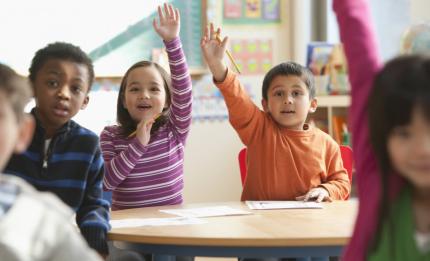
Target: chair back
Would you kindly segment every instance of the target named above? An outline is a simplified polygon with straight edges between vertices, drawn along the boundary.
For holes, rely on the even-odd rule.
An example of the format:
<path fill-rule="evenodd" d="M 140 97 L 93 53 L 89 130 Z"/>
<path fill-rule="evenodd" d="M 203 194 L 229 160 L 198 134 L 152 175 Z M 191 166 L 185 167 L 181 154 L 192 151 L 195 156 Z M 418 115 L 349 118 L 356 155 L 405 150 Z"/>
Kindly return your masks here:
<path fill-rule="evenodd" d="M 246 159 L 246 154 L 247 150 L 248 149 L 245 148 L 241 149 L 238 155 L 238 159 L 239 163 L 240 171 L 242 185 L 244 185 L 245 180 L 247 172 Z"/>

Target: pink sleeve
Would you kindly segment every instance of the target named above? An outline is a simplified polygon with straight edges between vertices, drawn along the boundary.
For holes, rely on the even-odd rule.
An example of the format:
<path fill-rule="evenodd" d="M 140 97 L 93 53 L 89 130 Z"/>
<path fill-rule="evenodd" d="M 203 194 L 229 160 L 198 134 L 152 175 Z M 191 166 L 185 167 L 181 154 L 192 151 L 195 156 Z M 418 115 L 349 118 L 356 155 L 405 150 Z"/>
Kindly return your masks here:
<path fill-rule="evenodd" d="M 358 193 L 360 198 L 359 212 L 351 241 L 344 254 L 344 260 L 365 260 L 369 245 L 372 241 L 376 226 L 378 217 L 378 209 L 380 197 L 380 182 L 377 163 L 369 138 L 367 103 L 373 84 L 374 77 L 381 68 L 377 47 L 368 1 L 364 0 L 334 0 L 333 8 L 337 16 L 340 32 L 341 39 L 344 45 L 345 52 L 348 62 L 349 78 L 352 90 L 351 92 L 352 102 L 349 113 L 350 124 L 350 128 L 352 132 L 352 142 L 356 172 L 356 177 Z"/>

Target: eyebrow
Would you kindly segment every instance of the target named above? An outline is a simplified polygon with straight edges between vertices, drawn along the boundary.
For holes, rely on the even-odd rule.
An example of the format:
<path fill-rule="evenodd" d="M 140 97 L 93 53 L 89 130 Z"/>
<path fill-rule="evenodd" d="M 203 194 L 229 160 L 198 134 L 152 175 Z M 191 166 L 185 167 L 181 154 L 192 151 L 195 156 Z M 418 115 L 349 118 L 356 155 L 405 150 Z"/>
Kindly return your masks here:
<path fill-rule="evenodd" d="M 65 74 L 55 70 L 50 70 L 46 73 L 57 76 L 61 76 Z M 75 81 L 79 81 L 83 83 L 85 83 L 85 80 L 81 77 L 76 77 L 71 80 Z"/>

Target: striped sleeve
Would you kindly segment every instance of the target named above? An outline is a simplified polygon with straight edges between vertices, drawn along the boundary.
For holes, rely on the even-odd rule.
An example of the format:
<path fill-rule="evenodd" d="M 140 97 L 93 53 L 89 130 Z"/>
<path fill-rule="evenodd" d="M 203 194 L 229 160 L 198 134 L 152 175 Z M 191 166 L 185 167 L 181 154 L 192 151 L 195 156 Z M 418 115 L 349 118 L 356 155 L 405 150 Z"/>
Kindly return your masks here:
<path fill-rule="evenodd" d="M 102 183 L 104 172 L 103 161 L 99 147 L 97 146 L 97 150 L 91 163 L 86 186 L 83 196 L 82 203 L 76 213 L 76 222 L 80 229 L 82 234 L 87 241 L 90 247 L 94 248 L 100 253 L 104 254 L 108 253 L 107 238 L 107 233 L 110 229 L 109 220 L 109 204 L 102 196 Z"/>
<path fill-rule="evenodd" d="M 123 182 L 127 177 L 129 173 L 133 170 L 137 163 L 139 159 L 146 150 L 146 148 L 135 138 L 132 142 L 127 145 L 127 149 L 124 150 L 117 155 L 115 151 L 115 146 L 119 146 L 117 145 L 115 140 L 117 135 L 109 130 L 110 127 L 106 127 L 101 133 L 100 138 L 101 148 L 105 166 L 105 175 L 103 180 L 103 184 L 104 190 L 115 190 L 117 186 Z"/>
<path fill-rule="evenodd" d="M 170 121 L 175 128 L 175 132 L 183 144 L 185 141 L 189 131 L 191 123 L 192 101 L 192 83 L 182 46 L 180 38 L 178 37 L 169 42 L 165 42 L 167 54 L 168 54 L 169 64 L 171 73 L 172 87 L 172 102 L 170 110 Z"/>

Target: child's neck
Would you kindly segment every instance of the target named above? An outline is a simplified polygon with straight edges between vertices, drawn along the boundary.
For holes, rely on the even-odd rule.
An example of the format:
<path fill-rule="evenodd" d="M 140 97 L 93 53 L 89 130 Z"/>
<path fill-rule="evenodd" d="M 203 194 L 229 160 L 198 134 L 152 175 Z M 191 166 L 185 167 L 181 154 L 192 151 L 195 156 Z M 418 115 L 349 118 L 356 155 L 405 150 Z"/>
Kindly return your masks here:
<path fill-rule="evenodd" d="M 416 230 L 422 233 L 430 233 L 430 191 L 429 189 L 419 189 L 417 188 L 413 190 L 412 199 L 413 210 L 415 225 Z"/>

